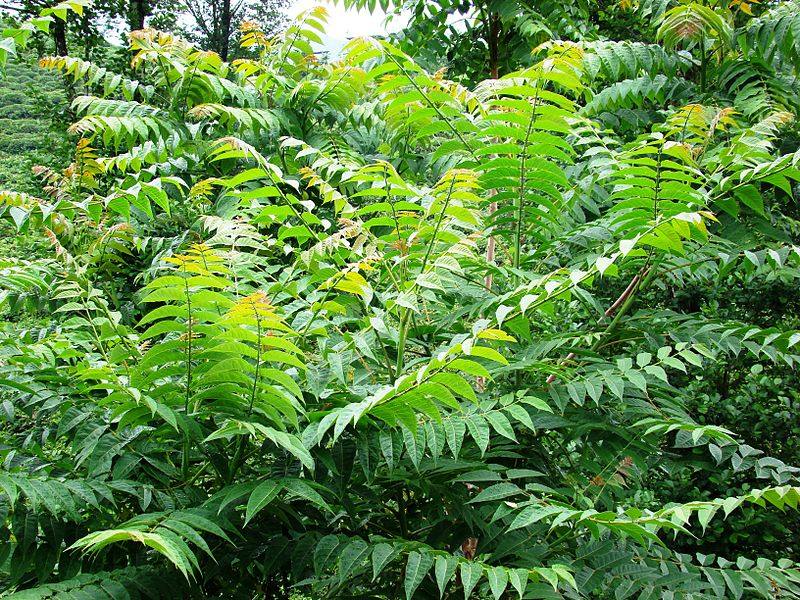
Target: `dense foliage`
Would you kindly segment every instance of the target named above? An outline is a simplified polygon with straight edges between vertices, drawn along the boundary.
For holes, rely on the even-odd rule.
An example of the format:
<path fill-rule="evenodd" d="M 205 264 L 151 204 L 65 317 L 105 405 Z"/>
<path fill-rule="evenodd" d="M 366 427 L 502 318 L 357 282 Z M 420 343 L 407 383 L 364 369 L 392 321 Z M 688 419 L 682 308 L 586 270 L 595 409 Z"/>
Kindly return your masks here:
<path fill-rule="evenodd" d="M 44 56 L 40 67 L 62 74 L 75 93 L 74 158 L 63 168 L 38 168 L 43 193 L 0 191 L 0 213 L 24 238 L 50 241 L 49 254 L 18 253 L 0 258 L 0 304 L 8 321 L 0 336 L 0 523 L 0 584 L 8 598 L 244 597 L 383 598 L 658 598 L 800 597 L 797 442 L 797 286 L 800 258 L 795 200 L 800 160 L 795 134 L 800 13 L 796 5 L 647 4 L 630 14 L 653 34 L 649 41 L 611 40 L 580 10 L 514 18 L 505 13 L 481 15 L 525 48 L 531 20 L 551 18 L 550 38 L 525 55 L 452 61 L 458 83 L 424 69 L 407 51 L 415 25 L 397 41 L 354 39 L 332 63 L 316 60 L 312 48 L 325 28 L 325 10 L 312 9 L 274 38 L 247 22 L 240 33 L 246 57 L 227 63 L 169 33 L 147 29 L 130 34 L 131 70 L 123 74 L 76 57 Z M 55 22 L 48 15 L 6 32 L 4 52 Z M 83 6 L 73 2 L 51 10 L 56 19 Z M 447 60 L 432 50 L 422 62 Z"/>

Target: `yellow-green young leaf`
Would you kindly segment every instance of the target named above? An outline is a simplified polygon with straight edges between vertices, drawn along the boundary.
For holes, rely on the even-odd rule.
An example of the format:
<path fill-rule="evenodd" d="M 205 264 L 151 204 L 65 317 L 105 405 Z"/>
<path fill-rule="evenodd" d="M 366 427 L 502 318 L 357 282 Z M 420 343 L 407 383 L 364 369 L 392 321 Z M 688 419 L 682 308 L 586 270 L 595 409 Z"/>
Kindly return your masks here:
<path fill-rule="evenodd" d="M 188 313 L 187 308 L 183 306 L 169 305 L 163 305 L 149 312 L 139 321 L 138 326 L 140 327 L 152 321 L 158 320 L 170 317 L 175 317 L 188 318 Z"/>
<path fill-rule="evenodd" d="M 552 409 L 545 401 L 540 398 L 532 396 L 525 396 L 520 398 L 518 402 L 529 405 L 539 410 L 546 412 L 553 413 Z"/>
<path fill-rule="evenodd" d="M 460 410 L 461 408 L 457 400 L 448 387 L 439 383 L 434 381 L 432 381 L 422 384 L 416 389 L 423 395 L 446 406 L 455 410 Z"/>
<path fill-rule="evenodd" d="M 491 378 L 489 371 L 485 367 L 474 361 L 459 358 L 450 362 L 447 367 L 452 370 L 461 371 L 473 376 L 482 377 L 487 379 Z"/>
<path fill-rule="evenodd" d="M 170 333 L 182 333 L 186 331 L 186 324 L 165 320 L 157 323 L 148 328 L 146 331 L 141 334 L 140 338 L 144 340 Z"/>
<path fill-rule="evenodd" d="M 171 512 L 171 518 L 185 522 L 196 530 L 210 533 L 219 537 L 233 545 L 233 542 L 223 529 L 209 518 L 197 513 L 199 511 L 187 510 Z"/>
<path fill-rule="evenodd" d="M 69 549 L 83 549 L 96 553 L 109 544 L 121 541 L 136 541 L 154 549 L 163 555 L 178 568 L 188 580 L 194 571 L 193 564 L 197 563 L 196 557 L 187 549 L 182 548 L 166 536 L 162 534 L 130 529 L 112 529 L 89 534 L 77 540 Z"/>
<path fill-rule="evenodd" d="M 290 353 L 279 350 L 268 350 L 270 351 L 263 352 L 261 356 L 263 361 L 268 362 L 274 362 L 281 363 L 296 367 L 302 370 L 306 369 L 307 365 L 297 357 Z"/>
<path fill-rule="evenodd" d="M 507 359 L 498 352 L 492 348 L 484 346 L 474 346 L 471 350 L 470 355 L 485 358 L 505 365 L 509 364 Z"/>
<path fill-rule="evenodd" d="M 186 303 L 187 297 L 186 291 L 182 288 L 178 287 L 162 287 L 155 290 L 142 298 L 142 302 L 148 303 L 155 302 L 168 302 L 170 301 L 182 303 Z"/>
<path fill-rule="evenodd" d="M 173 557 L 180 561 L 183 567 L 178 566 L 181 571 L 185 569 L 188 574 L 192 575 L 200 569 L 198 559 L 194 553 L 180 536 L 176 535 L 173 531 L 162 527 L 158 527 L 151 533 L 145 534 L 144 544 L 155 549 L 175 563 Z"/>
<path fill-rule="evenodd" d="M 208 545 L 202 537 L 191 527 L 183 521 L 172 519 L 167 519 L 161 523 L 161 527 L 165 527 L 172 530 L 177 534 L 181 536 L 195 545 L 205 552 L 209 557 L 214 558 L 212 553 Z"/>
<path fill-rule="evenodd" d="M 486 329 L 478 333 L 477 337 L 481 339 L 485 339 L 501 341 L 516 342 L 516 338 L 515 338 L 504 331 L 500 329 L 493 329 L 489 328 L 491 329 Z"/>

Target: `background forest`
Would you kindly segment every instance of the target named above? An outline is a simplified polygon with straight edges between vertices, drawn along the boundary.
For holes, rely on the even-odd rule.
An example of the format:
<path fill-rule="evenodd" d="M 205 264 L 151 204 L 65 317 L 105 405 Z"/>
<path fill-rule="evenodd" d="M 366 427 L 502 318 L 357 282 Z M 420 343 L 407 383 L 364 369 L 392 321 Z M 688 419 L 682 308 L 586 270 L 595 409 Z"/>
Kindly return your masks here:
<path fill-rule="evenodd" d="M 25 2 L 2 7 L 0 113 L 0 598 L 495 598 L 800 598 L 800 400 L 799 213 L 800 5 L 793 1 L 339 0 L 345 7 L 402 15 L 408 25 L 386 39 L 354 38 L 339 53 L 321 50 L 328 23 L 324 6 L 286 20 L 283 1 L 190 0 L 180 5 L 153 0 Z"/>

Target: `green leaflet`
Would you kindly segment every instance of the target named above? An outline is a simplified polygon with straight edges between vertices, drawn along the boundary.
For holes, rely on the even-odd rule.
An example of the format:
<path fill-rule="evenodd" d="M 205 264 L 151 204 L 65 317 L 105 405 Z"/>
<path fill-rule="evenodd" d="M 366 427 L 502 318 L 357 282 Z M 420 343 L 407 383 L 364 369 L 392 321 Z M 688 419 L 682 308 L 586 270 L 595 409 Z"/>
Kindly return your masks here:
<path fill-rule="evenodd" d="M 368 556 L 372 550 L 368 544 L 362 540 L 357 539 L 345 546 L 340 555 L 339 574 L 340 581 L 347 581 L 353 571 L 358 569 Z"/>
<path fill-rule="evenodd" d="M 444 594 L 447 586 L 455 573 L 458 563 L 455 557 L 449 556 L 445 557 L 441 556 L 437 556 L 435 560 L 435 578 L 439 589 L 440 599 Z"/>
<path fill-rule="evenodd" d="M 279 494 L 282 489 L 281 483 L 277 481 L 267 480 L 258 485 L 251 493 L 247 503 L 245 519 L 245 523 L 249 522 Z"/>
<path fill-rule="evenodd" d="M 473 589 L 477 585 L 483 574 L 483 569 L 481 565 L 477 563 L 467 562 L 462 562 L 460 565 L 460 573 L 465 599 L 470 597 Z"/>
<path fill-rule="evenodd" d="M 392 545 L 384 543 L 376 545 L 372 552 L 373 580 L 377 579 L 380 574 L 396 555 L 396 550 Z"/>
<path fill-rule="evenodd" d="M 521 510 L 514 519 L 509 527 L 509 531 L 529 526 L 551 515 L 562 512 L 563 509 L 553 506 L 544 506 L 535 504 L 526 507 Z"/>
<path fill-rule="evenodd" d="M 418 552 L 413 552 L 409 554 L 406 566 L 404 584 L 406 599 L 409 600 L 413 597 L 416 590 L 430 569 L 433 565 L 433 557 L 427 554 L 422 554 Z"/>
<path fill-rule="evenodd" d="M 496 567 L 486 572 L 490 588 L 495 600 L 499 600 L 506 589 L 509 581 L 509 575 L 504 567 Z"/>

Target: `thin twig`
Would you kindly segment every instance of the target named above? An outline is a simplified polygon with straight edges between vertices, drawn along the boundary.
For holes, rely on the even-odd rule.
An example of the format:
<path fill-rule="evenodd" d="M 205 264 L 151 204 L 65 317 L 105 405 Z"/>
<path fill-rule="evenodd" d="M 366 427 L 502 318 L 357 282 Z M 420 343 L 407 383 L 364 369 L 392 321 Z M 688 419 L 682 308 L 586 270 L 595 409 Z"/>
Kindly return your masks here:
<path fill-rule="evenodd" d="M 604 313 L 604 318 L 612 317 L 627 300 L 635 290 L 644 276 L 649 272 L 649 266 L 645 265 L 632 279 L 626 288 L 620 295 L 608 308 Z M 576 354 L 571 351 L 561 362 L 562 364 L 575 358 Z M 548 377 L 546 382 L 548 385 L 554 383 L 558 376 L 554 373 Z"/>

